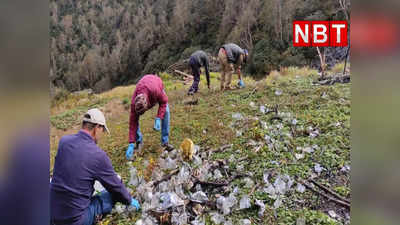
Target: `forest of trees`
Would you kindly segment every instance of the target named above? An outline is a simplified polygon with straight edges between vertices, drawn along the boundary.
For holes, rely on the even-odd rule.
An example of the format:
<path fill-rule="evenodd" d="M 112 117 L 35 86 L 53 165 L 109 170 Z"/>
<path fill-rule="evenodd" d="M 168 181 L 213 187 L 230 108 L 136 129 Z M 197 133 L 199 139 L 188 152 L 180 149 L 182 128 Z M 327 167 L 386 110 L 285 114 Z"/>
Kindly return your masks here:
<path fill-rule="evenodd" d="M 143 74 L 164 71 L 169 65 L 186 58 L 197 49 L 202 49 L 215 56 L 222 43 L 233 42 L 250 50 L 250 58 L 244 70 L 251 75 L 265 75 L 271 70 L 284 66 L 296 66 L 311 65 L 318 57 L 315 48 L 292 48 L 292 20 L 348 20 L 349 0 L 179 0 L 50 0 L 50 73 L 51 89 L 53 94 L 60 90 L 75 91 L 90 88 L 97 92 L 105 91 L 117 85 L 132 83 Z"/>

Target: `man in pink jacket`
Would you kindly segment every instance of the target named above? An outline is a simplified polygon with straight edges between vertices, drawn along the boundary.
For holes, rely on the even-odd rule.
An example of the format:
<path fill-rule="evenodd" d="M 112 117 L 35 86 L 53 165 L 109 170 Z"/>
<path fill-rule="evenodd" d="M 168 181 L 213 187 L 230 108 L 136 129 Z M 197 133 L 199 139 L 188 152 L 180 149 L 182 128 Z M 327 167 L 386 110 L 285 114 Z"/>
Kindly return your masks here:
<path fill-rule="evenodd" d="M 152 108 L 155 104 L 159 103 L 159 108 L 154 124 L 154 130 L 159 131 L 161 130 L 161 145 L 169 150 L 173 148 L 173 146 L 169 144 L 169 135 L 170 113 L 168 103 L 168 98 L 164 90 L 163 82 L 158 76 L 154 75 L 145 75 L 137 84 L 134 92 L 132 97 L 130 118 L 129 125 L 129 145 L 126 154 L 127 159 L 130 160 L 133 158 L 134 151 L 139 148 L 143 141 L 142 135 L 140 131 L 139 124 L 139 117 L 146 111 Z M 136 148 L 134 144 L 135 144 L 136 142 Z"/>

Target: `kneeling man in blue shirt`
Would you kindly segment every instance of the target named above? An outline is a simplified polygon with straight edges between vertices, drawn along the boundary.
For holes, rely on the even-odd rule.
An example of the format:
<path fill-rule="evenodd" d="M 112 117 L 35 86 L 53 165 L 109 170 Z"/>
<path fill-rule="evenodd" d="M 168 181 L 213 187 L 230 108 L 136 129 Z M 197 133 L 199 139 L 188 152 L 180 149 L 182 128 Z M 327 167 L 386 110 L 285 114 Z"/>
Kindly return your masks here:
<path fill-rule="evenodd" d="M 105 118 L 102 112 L 95 108 L 88 111 L 84 116 L 82 124 L 82 128 L 77 134 L 63 136 L 60 140 L 54 166 L 53 175 L 50 187 L 50 203 L 51 225 L 90 225 L 94 224 L 111 211 L 116 202 L 120 202 L 124 204 L 134 206 L 138 211 L 140 208 L 138 201 L 132 198 L 125 186 L 114 170 L 110 159 L 104 151 L 97 146 L 97 142 L 102 136 L 104 132 L 109 132 L 106 123 Z M 107 191 L 101 193 L 93 196 L 95 179 L 103 185 Z"/>

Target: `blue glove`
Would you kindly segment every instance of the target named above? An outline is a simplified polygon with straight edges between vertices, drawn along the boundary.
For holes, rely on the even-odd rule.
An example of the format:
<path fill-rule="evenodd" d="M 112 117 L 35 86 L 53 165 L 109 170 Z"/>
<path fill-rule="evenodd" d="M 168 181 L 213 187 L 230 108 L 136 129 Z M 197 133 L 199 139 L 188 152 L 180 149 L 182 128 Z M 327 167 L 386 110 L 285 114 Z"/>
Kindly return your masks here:
<path fill-rule="evenodd" d="M 154 122 L 154 130 L 159 131 L 161 130 L 161 119 L 157 117 Z"/>
<path fill-rule="evenodd" d="M 239 87 L 244 88 L 245 86 L 243 81 L 241 79 L 238 83 Z"/>
<path fill-rule="evenodd" d="M 126 151 L 126 158 L 129 160 L 131 160 L 133 156 L 134 152 L 134 143 L 130 143 L 128 146 L 128 149 Z"/>
<path fill-rule="evenodd" d="M 140 205 L 138 201 L 136 199 L 132 198 L 131 201 L 130 207 L 131 206 L 135 207 L 137 211 L 140 210 Z"/>

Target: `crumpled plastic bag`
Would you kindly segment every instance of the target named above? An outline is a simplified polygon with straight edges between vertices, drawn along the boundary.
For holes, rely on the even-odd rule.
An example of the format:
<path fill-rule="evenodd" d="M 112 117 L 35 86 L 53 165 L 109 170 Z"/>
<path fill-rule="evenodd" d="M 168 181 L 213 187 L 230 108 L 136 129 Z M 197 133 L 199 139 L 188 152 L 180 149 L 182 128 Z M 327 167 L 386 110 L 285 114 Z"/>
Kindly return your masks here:
<path fill-rule="evenodd" d="M 250 198 L 246 195 L 244 195 L 240 200 L 239 206 L 240 204 L 240 209 L 247 209 L 251 207 L 251 205 Z"/>

